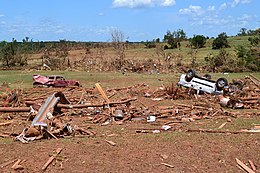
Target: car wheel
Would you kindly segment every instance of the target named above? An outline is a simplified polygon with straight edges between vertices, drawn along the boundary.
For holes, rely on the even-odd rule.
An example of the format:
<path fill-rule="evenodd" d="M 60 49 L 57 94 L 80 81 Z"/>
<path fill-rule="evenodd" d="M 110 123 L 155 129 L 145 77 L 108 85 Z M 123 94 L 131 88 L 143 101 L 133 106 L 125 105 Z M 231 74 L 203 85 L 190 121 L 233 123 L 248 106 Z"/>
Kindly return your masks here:
<path fill-rule="evenodd" d="M 219 78 L 216 82 L 216 87 L 218 91 L 224 90 L 223 89 L 224 87 L 228 85 L 228 83 L 227 79 L 223 78 Z"/>
<path fill-rule="evenodd" d="M 44 86 L 40 83 L 33 83 L 33 88 L 42 88 Z"/>
<path fill-rule="evenodd" d="M 188 82 L 190 82 L 192 79 L 196 74 L 194 70 L 190 69 L 189 71 L 188 69 L 187 75 L 186 73 L 185 80 Z"/>

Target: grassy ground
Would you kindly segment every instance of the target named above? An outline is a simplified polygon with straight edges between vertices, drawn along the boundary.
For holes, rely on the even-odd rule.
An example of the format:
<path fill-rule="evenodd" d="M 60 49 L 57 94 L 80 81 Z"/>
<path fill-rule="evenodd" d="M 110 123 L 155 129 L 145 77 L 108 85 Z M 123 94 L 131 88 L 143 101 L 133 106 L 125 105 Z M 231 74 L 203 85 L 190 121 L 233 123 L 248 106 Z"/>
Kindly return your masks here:
<path fill-rule="evenodd" d="M 0 71 L 0 81 L 1 85 L 4 81 L 9 83 L 11 88 L 31 88 L 33 83 L 32 76 L 33 74 L 48 75 L 63 75 L 67 79 L 74 79 L 80 81 L 84 87 L 94 87 L 95 83 L 99 82 L 105 87 L 111 88 L 116 87 L 129 86 L 134 85 L 140 83 L 145 83 L 151 86 L 159 86 L 163 84 L 166 85 L 171 85 L 171 83 L 177 83 L 180 73 L 170 74 L 156 74 L 150 75 L 152 74 L 138 73 L 128 73 L 124 75 L 120 73 L 115 72 L 103 73 L 79 72 L 69 71 Z M 225 77 L 230 81 L 233 79 L 241 79 L 252 73 L 230 73 L 226 74 L 216 73 L 212 75 L 212 79 L 217 79 L 220 77 Z M 252 74 L 260 80 L 260 72 Z M 198 71 L 198 75 L 204 75 L 200 74 Z"/>

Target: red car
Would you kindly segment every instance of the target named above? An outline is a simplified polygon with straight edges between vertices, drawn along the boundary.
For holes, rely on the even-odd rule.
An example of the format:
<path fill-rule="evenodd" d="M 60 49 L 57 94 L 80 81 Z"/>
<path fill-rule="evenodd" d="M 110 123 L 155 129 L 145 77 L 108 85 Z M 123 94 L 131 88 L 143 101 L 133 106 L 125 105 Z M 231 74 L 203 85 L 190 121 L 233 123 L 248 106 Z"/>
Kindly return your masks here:
<path fill-rule="evenodd" d="M 79 81 L 73 80 L 66 80 L 63 76 L 57 75 L 41 76 L 43 75 L 33 75 L 33 81 L 34 79 L 33 87 L 59 87 L 76 86 L 81 86 Z"/>

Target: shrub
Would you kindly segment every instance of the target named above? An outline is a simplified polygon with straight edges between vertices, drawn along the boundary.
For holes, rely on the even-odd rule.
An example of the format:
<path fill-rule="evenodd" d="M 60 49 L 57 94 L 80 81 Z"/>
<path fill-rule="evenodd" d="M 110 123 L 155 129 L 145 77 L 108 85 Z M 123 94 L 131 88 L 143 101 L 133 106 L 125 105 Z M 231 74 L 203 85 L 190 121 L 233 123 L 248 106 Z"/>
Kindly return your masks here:
<path fill-rule="evenodd" d="M 200 48 L 204 47 L 205 43 L 206 45 L 206 40 L 207 40 L 205 36 L 201 35 L 194 35 L 192 39 L 190 41 L 191 45 L 195 47 L 196 48 Z"/>
<path fill-rule="evenodd" d="M 227 40 L 227 36 L 226 33 L 222 32 L 224 33 L 219 34 L 217 38 L 213 40 L 212 47 L 212 49 L 217 49 L 226 48 L 230 47 Z"/>

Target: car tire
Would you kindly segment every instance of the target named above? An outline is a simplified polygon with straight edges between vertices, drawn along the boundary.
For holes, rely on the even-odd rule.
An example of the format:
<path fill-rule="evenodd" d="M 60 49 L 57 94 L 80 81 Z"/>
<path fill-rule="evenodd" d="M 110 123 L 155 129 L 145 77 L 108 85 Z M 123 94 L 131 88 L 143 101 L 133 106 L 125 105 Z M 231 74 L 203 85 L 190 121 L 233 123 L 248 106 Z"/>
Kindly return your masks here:
<path fill-rule="evenodd" d="M 187 75 L 186 73 L 185 80 L 188 82 L 190 82 L 192 79 L 196 74 L 194 70 L 190 69 L 189 71 L 188 69 Z"/>
<path fill-rule="evenodd" d="M 216 87 L 218 91 L 220 91 L 224 89 L 224 87 L 228 85 L 228 83 L 227 79 L 223 78 L 219 78 L 216 82 Z"/>
<path fill-rule="evenodd" d="M 40 83 L 33 83 L 33 88 L 40 88 L 44 87 L 44 85 Z"/>

